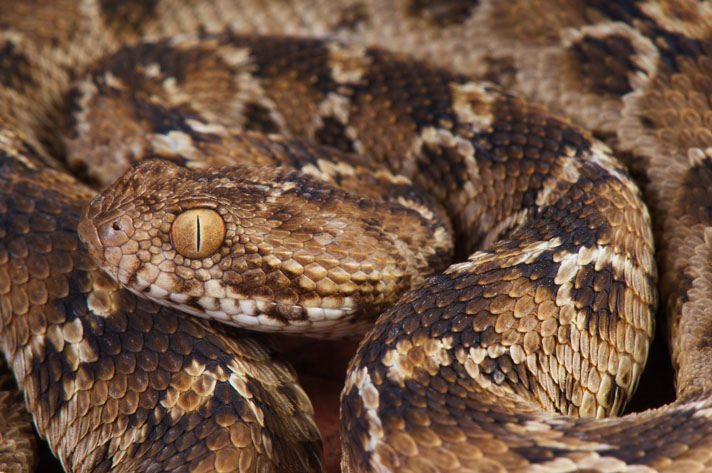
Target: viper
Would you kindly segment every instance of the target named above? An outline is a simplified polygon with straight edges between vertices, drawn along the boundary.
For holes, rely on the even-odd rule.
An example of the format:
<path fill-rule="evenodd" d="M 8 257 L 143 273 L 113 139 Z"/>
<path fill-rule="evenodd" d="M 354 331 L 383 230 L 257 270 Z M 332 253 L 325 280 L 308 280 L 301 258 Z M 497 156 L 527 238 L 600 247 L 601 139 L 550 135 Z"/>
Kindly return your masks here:
<path fill-rule="evenodd" d="M 57 2 L 0 2 L 0 316 L 0 341 L 38 432 L 68 471 L 321 471 L 321 444 L 311 405 L 290 367 L 257 331 L 283 331 L 317 337 L 364 336 L 347 374 L 340 402 L 343 471 L 675 471 L 706 469 L 712 455 L 709 387 L 708 246 L 710 167 L 709 3 L 688 1 L 374 2 L 127 2 L 64 0 Z M 677 401 L 661 408 L 612 419 L 631 396 L 648 353 L 659 291 L 676 375 Z M 1 438 L 2 461 L 19 471 L 33 466 L 29 421 L 14 411 L 12 431 Z"/>

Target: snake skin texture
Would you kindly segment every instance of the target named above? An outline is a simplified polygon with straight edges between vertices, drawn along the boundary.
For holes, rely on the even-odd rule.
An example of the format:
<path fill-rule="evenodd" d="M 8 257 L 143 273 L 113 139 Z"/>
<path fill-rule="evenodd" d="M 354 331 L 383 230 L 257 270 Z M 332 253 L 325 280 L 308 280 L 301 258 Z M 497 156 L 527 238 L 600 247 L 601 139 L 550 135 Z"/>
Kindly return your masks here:
<path fill-rule="evenodd" d="M 32 420 L 22 405 L 22 398 L 20 393 L 16 388 L 14 380 L 4 361 L 0 378 L 0 423 L 3 427 L 0 433 L 0 471 L 11 473 L 25 472 L 33 468 L 36 464 L 35 445 L 35 440 L 32 430 Z"/>
<path fill-rule="evenodd" d="M 712 401 L 710 397 L 710 248 L 712 8 L 708 1 L 476 1 L 378 0 L 222 1 L 0 0 L 0 343 L 37 430 L 67 471 L 322 471 L 321 444 L 310 403 L 291 369 L 261 336 L 188 315 L 178 310 L 263 330 L 301 326 L 311 336 L 358 334 L 391 302 L 358 347 L 341 396 L 342 471 L 697 472 L 712 466 Z M 677 401 L 661 408 L 613 419 L 634 391 L 648 351 L 659 290 L 676 376 Z M 225 224 L 218 250 L 205 257 L 176 256 L 174 226 L 184 212 L 199 209 Z M 31 428 L 11 393 L 0 398 L 16 403 L 0 438 L 0 464 L 24 472 L 33 466 Z M 257 214 L 257 222 L 243 223 L 229 206 L 226 189 L 243 187 L 252 198 L 244 213 Z M 251 175 L 205 170 L 249 156 Z M 352 231 L 338 224 L 340 215 L 358 216 L 364 226 Z M 137 162 L 138 166 L 89 205 L 96 192 Z M 640 180 L 653 227 L 636 185 L 610 148 Z M 169 193 L 180 189 L 200 194 L 200 206 Z M 317 234 L 292 227 L 291 220 L 316 222 Z M 359 257 L 359 237 L 379 263 Z M 437 275 L 452 250 L 461 260 Z M 162 186 L 158 198 L 140 195 L 150 185 Z M 197 168 L 194 184 L 176 164 Z M 272 210 L 266 204 L 281 199 L 289 211 Z M 423 187 L 432 197 L 418 197 L 412 185 Z M 341 152 L 303 143 L 301 139 L 332 146 Z M 153 178 L 178 175 L 169 186 Z M 285 161 L 293 170 L 266 170 Z M 306 195 L 306 204 L 294 203 L 292 194 Z M 374 246 L 378 239 L 403 252 Z"/>

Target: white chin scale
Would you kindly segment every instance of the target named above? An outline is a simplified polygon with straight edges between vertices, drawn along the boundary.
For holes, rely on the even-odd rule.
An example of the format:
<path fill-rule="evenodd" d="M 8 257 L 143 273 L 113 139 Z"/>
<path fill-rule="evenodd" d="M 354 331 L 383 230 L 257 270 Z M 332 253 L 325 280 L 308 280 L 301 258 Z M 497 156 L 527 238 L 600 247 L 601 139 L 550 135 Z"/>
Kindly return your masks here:
<path fill-rule="evenodd" d="M 282 304 L 269 301 L 250 299 L 219 298 L 204 296 L 197 298 L 198 307 L 185 304 L 192 298 L 184 294 L 170 293 L 156 284 L 148 284 L 137 277 L 137 285 L 130 290 L 141 296 L 146 297 L 158 303 L 210 320 L 214 320 L 241 328 L 269 332 L 296 333 L 307 335 L 317 335 L 322 334 L 339 338 L 353 334 L 351 315 L 355 312 L 354 308 L 339 309 Z M 273 317 L 273 313 L 295 314 L 295 320 L 291 320 L 287 317 Z"/>

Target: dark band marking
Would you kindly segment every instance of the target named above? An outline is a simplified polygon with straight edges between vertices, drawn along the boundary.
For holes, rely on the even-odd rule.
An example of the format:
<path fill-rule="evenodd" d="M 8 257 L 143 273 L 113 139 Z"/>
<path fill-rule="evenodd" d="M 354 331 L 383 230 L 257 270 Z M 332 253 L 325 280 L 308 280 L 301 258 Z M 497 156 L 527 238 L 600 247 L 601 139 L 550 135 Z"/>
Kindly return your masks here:
<path fill-rule="evenodd" d="M 346 126 L 344 125 L 335 118 L 327 116 L 322 119 L 323 126 L 318 129 L 314 132 L 314 140 L 318 143 L 334 147 L 344 152 L 355 152 L 354 143 L 346 134 Z"/>
<path fill-rule="evenodd" d="M 270 78 L 289 77 L 289 81 L 307 83 L 316 90 L 324 92 L 334 90 L 335 86 L 331 76 L 332 71 L 328 62 L 330 54 L 323 40 L 313 39 L 299 39 L 267 36 L 263 37 L 233 35 L 226 38 L 229 43 L 237 47 L 250 47 L 252 61 L 255 66 L 257 76 Z"/>
<path fill-rule="evenodd" d="M 453 100 L 451 88 L 452 84 L 469 82 L 468 78 L 454 74 L 444 69 L 430 67 L 424 63 L 407 59 L 376 49 L 369 49 L 367 55 L 371 65 L 363 76 L 359 84 L 353 87 L 353 102 L 360 105 L 360 100 L 376 103 L 392 104 L 390 112 L 400 121 L 408 120 L 414 124 L 418 133 L 425 127 L 436 126 L 448 127 L 448 124 L 455 124 L 457 120 L 452 106 Z"/>
<path fill-rule="evenodd" d="M 702 55 L 712 56 L 712 48 L 708 41 L 703 42 L 697 39 L 686 37 L 681 34 L 668 31 L 660 27 L 655 20 L 643 12 L 641 6 L 647 2 L 640 0 L 626 0 L 615 2 L 603 0 L 596 0 L 589 2 L 590 6 L 613 21 L 618 21 L 637 26 L 637 30 L 652 40 L 657 47 L 660 54 L 660 62 L 678 72 L 678 62 L 686 57 L 696 59 Z"/>
<path fill-rule="evenodd" d="M 587 81 L 592 81 L 592 89 L 597 92 L 621 96 L 633 90 L 628 78 L 630 74 L 642 70 L 632 61 L 635 51 L 629 39 L 620 35 L 610 35 L 603 38 L 599 38 L 591 36 L 586 36 L 571 46 L 579 65 L 579 75 Z"/>
<path fill-rule="evenodd" d="M 11 89 L 25 90 L 28 86 L 36 84 L 31 69 L 31 64 L 27 55 L 17 50 L 14 42 L 9 40 L 4 42 L 0 47 L 0 84 Z"/>
<path fill-rule="evenodd" d="M 635 465 L 643 465 L 647 466 L 665 462 L 679 454 L 676 446 L 662 438 L 656 437 L 658 441 L 652 441 L 649 436 L 641 433 L 654 432 L 675 432 L 683 430 L 687 433 L 686 438 L 687 445 L 702 445 L 712 434 L 712 428 L 707 417 L 702 415 L 695 415 L 696 410 L 691 407 L 676 409 L 674 415 L 660 416 L 642 416 L 622 421 L 615 430 L 606 431 L 606 445 L 625 445 L 626 448 L 615 447 L 608 449 L 601 449 L 596 452 L 603 458 L 615 458 L 630 466 Z M 553 455 L 558 455 L 553 451 Z"/>
<path fill-rule="evenodd" d="M 92 70 L 99 71 L 107 68 L 115 77 L 131 79 L 128 83 L 138 90 L 143 82 L 148 80 L 141 71 L 142 66 L 157 64 L 160 69 L 160 73 L 163 78 L 170 77 L 175 78 L 177 84 L 183 83 L 188 75 L 198 67 L 230 69 L 215 53 L 214 49 L 199 46 L 193 47 L 178 46 L 174 45 L 168 39 L 154 42 L 144 42 L 129 46 L 122 47 L 118 51 L 96 65 Z"/>
<path fill-rule="evenodd" d="M 588 2 L 588 6 L 596 10 L 606 17 L 614 21 L 619 21 L 631 24 L 634 19 L 644 19 L 649 22 L 650 18 L 641 11 L 640 6 L 645 1 L 637 0 L 622 0 L 614 2 L 607 0 L 592 0 Z"/>
<path fill-rule="evenodd" d="M 712 56 L 712 43 L 708 40 L 703 41 L 693 38 L 689 38 L 677 33 L 673 33 L 653 25 L 646 35 L 652 38 L 657 47 L 660 54 L 660 61 L 667 66 L 678 72 L 680 71 L 680 63 L 690 59 L 696 60 L 700 57 L 705 56 Z"/>
<path fill-rule="evenodd" d="M 156 10 L 159 0 L 99 0 L 100 10 L 105 22 L 118 34 L 138 35 L 142 33 L 145 26 L 150 21 L 156 16 Z"/>
<path fill-rule="evenodd" d="M 334 26 L 334 30 L 341 30 L 354 31 L 358 29 L 361 25 L 366 23 L 370 20 L 366 6 L 362 3 L 355 3 L 345 7 L 338 16 L 338 20 Z"/>
<path fill-rule="evenodd" d="M 252 102 L 245 103 L 244 112 L 245 122 L 244 129 L 250 131 L 258 131 L 266 134 L 279 133 L 282 131 L 281 127 L 274 121 L 270 115 L 270 110 L 262 105 Z"/>
<path fill-rule="evenodd" d="M 679 215 L 691 215 L 694 219 L 693 221 L 699 222 L 705 225 L 712 225 L 712 190 L 709 183 L 712 183 L 712 158 L 706 157 L 687 170 L 682 180 L 681 191 L 678 192 L 678 203 L 674 207 L 674 211 Z"/>
<path fill-rule="evenodd" d="M 443 27 L 462 24 L 472 15 L 473 10 L 477 8 L 480 4 L 479 0 L 411 0 L 410 4 L 407 11 L 410 15 L 423 18 L 433 23 L 438 26 Z"/>
<path fill-rule="evenodd" d="M 137 98 L 135 98 L 132 103 L 133 107 L 133 111 L 137 121 L 145 125 L 146 129 L 158 134 L 167 134 L 172 131 L 182 131 L 198 141 L 220 141 L 220 137 L 209 134 L 197 132 L 186 122 L 192 118 L 199 119 L 199 115 L 186 107 L 168 107 Z"/>

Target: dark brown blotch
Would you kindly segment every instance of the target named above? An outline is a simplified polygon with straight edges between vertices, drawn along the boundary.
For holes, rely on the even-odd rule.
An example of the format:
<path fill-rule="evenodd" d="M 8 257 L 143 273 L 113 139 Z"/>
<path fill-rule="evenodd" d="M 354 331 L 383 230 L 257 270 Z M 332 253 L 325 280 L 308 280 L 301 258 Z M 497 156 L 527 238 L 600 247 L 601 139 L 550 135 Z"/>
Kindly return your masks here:
<path fill-rule="evenodd" d="M 677 203 L 672 210 L 678 215 L 689 215 L 693 217 L 694 221 L 707 225 L 712 225 L 712 158 L 706 157 L 694 165 L 690 167 L 685 174 L 676 200 Z"/>
<path fill-rule="evenodd" d="M 35 84 L 32 74 L 30 61 L 27 55 L 17 50 L 16 44 L 12 41 L 5 41 L 0 47 L 0 84 L 6 87 L 13 89 L 24 90 L 27 86 Z"/>
<path fill-rule="evenodd" d="M 382 104 L 378 110 L 376 127 L 385 126 L 389 123 L 412 123 L 417 131 L 433 126 L 444 128 L 450 128 L 458 121 L 454 110 L 452 90 L 453 84 L 461 84 L 469 82 L 468 78 L 454 74 L 444 69 L 431 67 L 424 63 L 395 56 L 378 49 L 370 49 L 367 54 L 371 66 L 364 75 L 359 85 L 354 86 L 351 95 L 355 106 L 351 108 L 355 118 L 358 116 L 358 107 L 366 108 L 371 104 Z M 367 122 L 373 124 L 373 118 Z"/>
<path fill-rule="evenodd" d="M 422 18 L 438 26 L 443 27 L 462 24 L 472 15 L 474 10 L 479 6 L 479 0 L 412 0 L 407 11 L 409 15 Z"/>
<path fill-rule="evenodd" d="M 334 26 L 334 30 L 341 30 L 354 31 L 358 29 L 360 25 L 368 23 L 370 19 L 366 6 L 362 3 L 359 2 L 345 7 L 340 13 Z"/>
<path fill-rule="evenodd" d="M 335 147 L 341 151 L 351 153 L 355 152 L 354 143 L 346 134 L 346 126 L 333 117 L 324 117 L 322 120 L 322 126 L 315 131 L 314 136 L 316 142 L 325 145 Z"/>
<path fill-rule="evenodd" d="M 177 84 L 182 84 L 197 70 L 218 70 L 229 69 L 210 48 L 200 47 L 188 47 L 172 44 L 167 40 L 160 40 L 155 42 L 144 42 L 120 48 L 105 60 L 101 61 L 94 67 L 95 71 L 109 70 L 116 77 L 124 80 L 128 85 L 138 89 L 146 86 L 144 82 L 150 83 L 143 71 L 142 66 L 157 64 L 162 78 L 170 77 L 175 78 Z"/>
<path fill-rule="evenodd" d="M 101 15 L 108 26 L 118 34 L 132 36 L 142 33 L 147 23 L 156 17 L 156 10 L 159 0 L 100 0 L 99 3 Z"/>
<path fill-rule="evenodd" d="M 632 73 L 642 70 L 633 61 L 633 57 L 636 53 L 634 48 L 629 39 L 621 35 L 613 35 L 600 38 L 590 36 L 585 36 L 571 46 L 570 50 L 578 63 L 579 75 L 590 83 L 589 87 L 595 92 L 621 96 L 633 90 L 628 79 Z"/>
<path fill-rule="evenodd" d="M 675 71 L 680 71 L 683 67 L 686 61 L 693 60 L 697 61 L 699 57 L 712 56 L 712 46 L 709 40 L 700 40 L 695 38 L 691 38 L 681 34 L 670 32 L 656 26 L 643 31 L 654 41 L 660 54 L 660 62 L 671 68 Z"/>
<path fill-rule="evenodd" d="M 620 21 L 630 24 L 636 19 L 640 19 L 649 20 L 649 17 L 642 12 L 641 5 L 646 2 L 639 0 L 626 0 L 614 2 L 606 0 L 593 0 L 588 3 L 588 7 L 596 11 L 600 14 L 613 21 Z"/>
<path fill-rule="evenodd" d="M 352 388 L 349 392 L 342 393 L 341 406 L 341 432 L 349 435 L 342 434 L 342 450 L 344 454 L 349 460 L 350 465 L 356 470 L 360 470 L 365 471 L 370 463 L 370 453 L 367 448 L 366 442 L 368 441 L 368 422 L 366 418 L 365 408 L 363 401 L 356 388 Z M 344 441 L 348 437 L 354 439 L 360 439 L 357 441 Z"/>
<path fill-rule="evenodd" d="M 297 40 L 293 38 L 274 36 L 255 37 L 254 35 L 230 35 L 223 40 L 235 47 L 249 47 L 251 51 L 251 59 L 255 68 L 255 75 L 273 82 L 283 78 L 291 83 L 304 83 L 309 84 L 311 88 L 325 93 L 334 90 L 331 67 L 329 63 L 330 53 L 326 42 L 318 39 L 301 39 Z"/>
<path fill-rule="evenodd" d="M 64 134 L 67 138 L 74 139 L 78 137 L 78 132 L 77 128 L 78 122 L 78 116 L 82 110 L 81 100 L 82 98 L 82 94 L 78 87 L 73 85 L 65 95 L 61 122 Z"/>
<path fill-rule="evenodd" d="M 282 131 L 280 126 L 273 120 L 269 109 L 259 104 L 253 102 L 249 102 L 245 104 L 244 110 L 245 124 L 244 126 L 245 130 L 261 132 L 266 134 L 275 133 L 279 133 Z"/>
<path fill-rule="evenodd" d="M 179 131 L 187 134 L 197 141 L 215 141 L 219 138 L 213 135 L 197 132 L 187 123 L 191 119 L 199 120 L 200 118 L 195 112 L 184 106 L 170 107 L 137 98 L 133 102 L 133 111 L 136 121 L 142 124 L 146 129 L 158 134 L 167 134 L 172 131 Z"/>
<path fill-rule="evenodd" d="M 582 175 L 577 182 L 567 188 L 562 188 L 555 190 L 561 195 L 549 205 L 536 208 L 529 223 L 525 226 L 514 230 L 518 238 L 512 238 L 512 244 L 521 241 L 533 242 L 550 240 L 558 237 L 567 245 L 572 248 L 594 248 L 602 241 L 608 241 L 615 230 L 611 224 L 610 214 L 602 211 L 590 203 L 597 199 L 596 189 L 606 187 L 609 181 L 614 179 L 601 170 L 599 176 Z M 582 174 L 591 171 L 582 168 Z M 594 172 L 598 170 L 592 166 Z M 629 257 L 635 258 L 634 254 Z"/>

